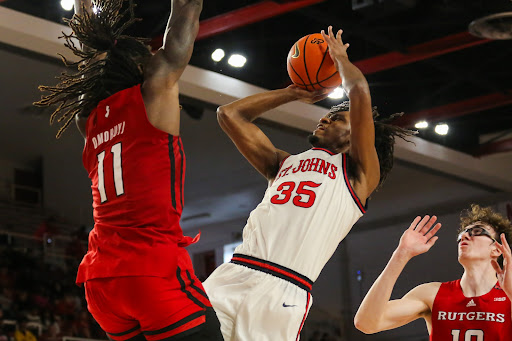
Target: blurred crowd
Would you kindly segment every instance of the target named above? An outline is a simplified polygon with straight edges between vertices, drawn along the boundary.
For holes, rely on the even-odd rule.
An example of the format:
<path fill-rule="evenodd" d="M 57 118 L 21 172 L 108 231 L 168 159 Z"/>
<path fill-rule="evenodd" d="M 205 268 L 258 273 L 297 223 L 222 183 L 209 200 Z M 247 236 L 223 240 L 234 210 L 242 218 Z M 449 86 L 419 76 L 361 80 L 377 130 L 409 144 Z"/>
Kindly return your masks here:
<path fill-rule="evenodd" d="M 0 252 L 0 341 L 59 341 L 64 336 L 68 336 L 99 339 L 106 339 L 106 336 L 94 320 L 87 310 L 83 289 L 75 285 L 76 267 L 72 266 L 63 267 L 45 263 L 40 257 L 35 257 L 29 252 L 19 252 L 9 248 L 2 248 Z"/>

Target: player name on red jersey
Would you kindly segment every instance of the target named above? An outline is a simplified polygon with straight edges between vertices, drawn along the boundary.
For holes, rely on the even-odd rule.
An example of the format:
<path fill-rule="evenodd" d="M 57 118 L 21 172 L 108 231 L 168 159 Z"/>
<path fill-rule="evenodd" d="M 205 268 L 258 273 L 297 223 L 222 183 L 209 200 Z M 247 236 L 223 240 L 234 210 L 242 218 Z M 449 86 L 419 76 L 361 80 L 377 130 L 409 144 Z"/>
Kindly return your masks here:
<path fill-rule="evenodd" d="M 489 312 L 452 312 L 438 311 L 437 319 L 440 321 L 444 320 L 455 321 L 455 320 L 462 321 L 488 321 L 492 322 L 505 323 L 505 314 L 499 313 L 498 314 Z"/>
<path fill-rule="evenodd" d="M 108 130 L 106 130 L 103 132 L 98 134 L 94 137 L 92 139 L 93 144 L 95 149 L 96 149 L 102 144 L 111 140 L 117 136 L 123 134 L 125 129 L 125 121 L 122 122 L 117 124 L 113 127 Z"/>
<path fill-rule="evenodd" d="M 334 165 L 322 159 L 318 158 L 310 158 L 312 159 L 300 160 L 298 165 L 294 164 L 288 167 L 281 170 L 276 178 L 276 179 L 289 175 L 290 169 L 292 173 L 303 172 L 308 172 L 313 171 L 318 173 L 327 174 L 329 171 L 328 177 L 332 179 L 336 179 L 336 172 L 338 168 Z"/>

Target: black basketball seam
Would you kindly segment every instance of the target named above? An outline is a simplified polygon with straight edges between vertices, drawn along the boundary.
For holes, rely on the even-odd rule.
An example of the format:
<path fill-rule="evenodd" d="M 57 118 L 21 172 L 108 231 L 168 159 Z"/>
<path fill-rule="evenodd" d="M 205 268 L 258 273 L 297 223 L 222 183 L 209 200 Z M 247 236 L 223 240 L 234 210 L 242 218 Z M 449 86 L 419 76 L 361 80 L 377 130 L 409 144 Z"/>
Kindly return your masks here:
<path fill-rule="evenodd" d="M 307 66 L 306 59 L 306 46 L 307 42 L 310 37 L 310 35 L 308 35 L 305 40 L 304 42 L 303 53 L 303 59 L 305 71 L 308 78 L 310 84 L 313 83 L 310 78 Z M 308 90 L 307 85 L 306 86 L 306 90 Z M 314 91 L 314 86 L 313 89 Z"/>
<path fill-rule="evenodd" d="M 336 72 L 333 73 L 333 74 L 328 77 L 317 83 L 316 82 L 309 85 L 321 85 L 319 84 L 329 79 L 338 73 Z M 331 87 L 323 87 L 326 88 L 333 88 Z"/>
<path fill-rule="evenodd" d="M 294 68 L 291 62 L 289 61 L 288 65 L 292 68 L 292 70 L 298 77 L 302 82 L 303 83 L 299 85 L 301 85 L 306 86 L 306 90 L 307 90 L 307 86 L 302 78 L 297 72 Z"/>
<path fill-rule="evenodd" d="M 339 72 L 336 71 L 333 73 L 328 77 L 320 81 L 319 83 L 323 82 L 329 79 L 334 76 Z"/>
<path fill-rule="evenodd" d="M 319 83 L 317 84 L 323 88 L 327 88 L 320 84 L 322 82 L 318 80 L 319 72 L 321 69 L 327 55 L 329 50 L 329 48 L 328 46 L 325 52 L 324 52 L 322 60 L 318 68 L 316 75 L 316 81 Z"/>

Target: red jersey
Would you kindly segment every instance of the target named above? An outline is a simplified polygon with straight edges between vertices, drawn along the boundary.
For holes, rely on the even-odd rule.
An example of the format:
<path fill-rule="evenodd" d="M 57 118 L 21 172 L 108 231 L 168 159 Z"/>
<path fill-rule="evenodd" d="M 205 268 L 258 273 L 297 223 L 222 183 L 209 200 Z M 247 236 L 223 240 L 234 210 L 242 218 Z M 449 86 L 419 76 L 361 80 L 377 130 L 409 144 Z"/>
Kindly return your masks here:
<path fill-rule="evenodd" d="M 503 341 L 512 339 L 511 302 L 497 283 L 490 292 L 484 295 L 477 297 L 465 297 L 462 290 L 459 280 L 450 282 L 442 283 L 434 301 L 432 312 L 432 329 L 430 337 L 430 341 Z"/>
<path fill-rule="evenodd" d="M 77 283 L 82 283 L 90 279 L 98 278 L 128 276 L 151 276 L 168 277 L 176 275 L 177 247 L 189 245 L 193 240 L 189 237 L 184 237 L 179 222 L 183 207 L 183 191 L 185 168 L 185 158 L 181 138 L 170 135 L 153 127 L 148 120 L 141 92 L 141 87 L 138 85 L 119 92 L 100 102 L 90 115 L 86 125 L 86 142 L 83 152 L 83 163 L 92 182 L 93 210 L 95 225 L 89 236 L 89 248 L 78 270 Z"/>

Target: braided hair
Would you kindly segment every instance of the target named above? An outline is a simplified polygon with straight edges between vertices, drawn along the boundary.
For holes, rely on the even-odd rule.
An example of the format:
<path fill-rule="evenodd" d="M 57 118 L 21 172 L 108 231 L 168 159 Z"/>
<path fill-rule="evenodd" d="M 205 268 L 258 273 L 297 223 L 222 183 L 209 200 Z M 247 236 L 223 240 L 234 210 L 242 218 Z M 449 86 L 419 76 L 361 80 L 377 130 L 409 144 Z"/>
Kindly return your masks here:
<path fill-rule="evenodd" d="M 396 113 L 385 119 L 378 119 L 380 115 L 375 105 L 372 109 L 372 115 L 374 120 L 375 134 L 375 146 L 379 161 L 380 171 L 380 177 L 377 189 L 378 189 L 382 186 L 393 166 L 394 160 L 393 154 L 394 150 L 395 138 L 398 137 L 408 142 L 411 142 L 406 137 L 417 134 L 417 132 L 399 127 L 388 123 L 395 118 L 401 116 L 405 113 Z M 344 111 L 349 111 L 350 103 L 349 101 L 345 101 L 332 107 L 329 111 L 329 113 L 334 113 Z"/>
<path fill-rule="evenodd" d="M 63 19 L 72 28 L 72 33 L 68 35 L 64 33 L 65 45 L 80 59 L 76 62 L 71 62 L 61 55 L 62 60 L 67 67 L 77 67 L 78 71 L 73 73 L 64 72 L 56 78 L 61 82 L 54 86 L 39 86 L 40 90 L 51 94 L 42 96 L 41 100 L 33 104 L 42 107 L 58 105 L 50 118 L 50 125 L 56 120 L 63 123 L 56 136 L 58 139 L 76 116 L 87 117 L 100 101 L 107 98 L 117 92 L 143 82 L 143 64 L 151 54 L 144 38 L 127 36 L 122 33 L 139 19 L 135 18 L 134 11 L 135 5 L 132 0 L 96 0 L 97 13 L 90 13 L 83 6 L 81 15 L 76 14 L 70 19 Z M 83 49 L 75 44 L 75 39 L 83 45 Z M 123 9 L 124 2 L 128 2 L 128 7 Z"/>

